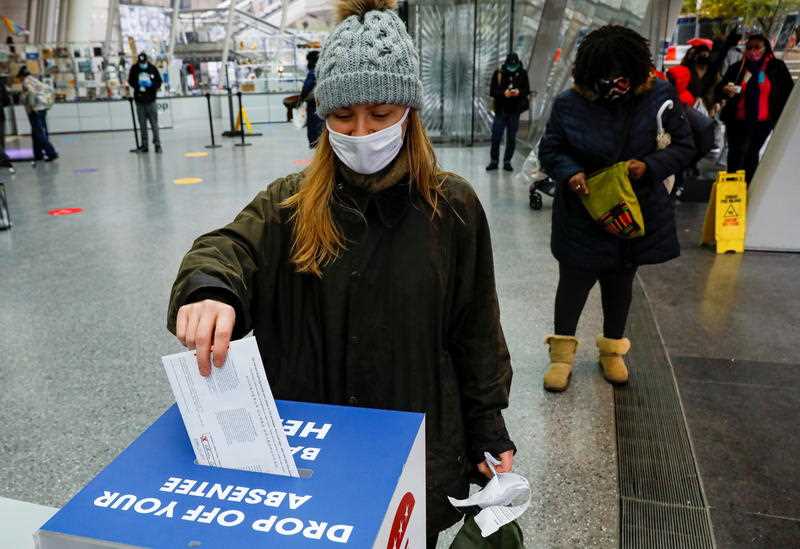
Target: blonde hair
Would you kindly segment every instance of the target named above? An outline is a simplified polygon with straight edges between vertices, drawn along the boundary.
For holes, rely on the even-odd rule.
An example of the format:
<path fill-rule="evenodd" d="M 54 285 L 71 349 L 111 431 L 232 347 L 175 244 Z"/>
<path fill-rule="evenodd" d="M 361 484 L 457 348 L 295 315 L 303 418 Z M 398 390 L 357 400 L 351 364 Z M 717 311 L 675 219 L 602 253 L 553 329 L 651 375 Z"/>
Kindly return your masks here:
<path fill-rule="evenodd" d="M 333 218 L 331 207 L 336 171 L 334 153 L 325 128 L 318 142 L 313 159 L 306 170 L 298 192 L 284 201 L 281 206 L 295 209 L 290 218 L 294 221 L 292 244 L 290 259 L 298 273 L 309 273 L 322 277 L 322 267 L 334 261 L 346 246 L 345 238 Z M 409 183 L 432 210 L 432 216 L 439 215 L 439 200 L 442 196 L 442 187 L 447 174 L 439 170 L 435 154 L 418 112 L 412 109 L 409 114 L 404 146 L 400 153 L 408 155 Z"/>

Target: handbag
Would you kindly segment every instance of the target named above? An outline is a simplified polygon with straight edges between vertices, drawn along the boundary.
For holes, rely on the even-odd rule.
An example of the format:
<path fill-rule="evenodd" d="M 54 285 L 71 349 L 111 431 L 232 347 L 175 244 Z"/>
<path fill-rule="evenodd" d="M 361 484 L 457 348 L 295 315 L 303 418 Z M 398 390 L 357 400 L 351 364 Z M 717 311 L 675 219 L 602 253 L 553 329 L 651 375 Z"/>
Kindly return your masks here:
<path fill-rule="evenodd" d="M 586 182 L 589 191 L 589 195 L 581 195 L 581 199 L 590 216 L 607 232 L 620 238 L 629 239 L 643 236 L 645 230 L 643 217 L 637 196 L 633 190 L 628 174 L 627 161 L 619 161 L 628 142 L 632 120 L 632 115 L 628 112 L 625 119 L 622 138 L 619 146 L 613 158 L 614 164 L 591 175 Z"/>
<path fill-rule="evenodd" d="M 630 239 L 644 236 L 645 228 L 643 216 L 639 202 L 631 184 L 628 174 L 627 161 L 622 161 L 600 171 L 588 178 L 586 183 L 589 190 L 589 195 L 581 195 L 581 199 L 590 216 L 607 232 L 615 236 L 626 239 Z"/>
<path fill-rule="evenodd" d="M 524 542 L 522 530 L 515 520 L 503 526 L 496 532 L 485 538 L 482 535 L 480 529 L 476 523 L 473 516 L 466 516 L 464 523 L 450 546 L 450 549 L 524 549 Z"/>

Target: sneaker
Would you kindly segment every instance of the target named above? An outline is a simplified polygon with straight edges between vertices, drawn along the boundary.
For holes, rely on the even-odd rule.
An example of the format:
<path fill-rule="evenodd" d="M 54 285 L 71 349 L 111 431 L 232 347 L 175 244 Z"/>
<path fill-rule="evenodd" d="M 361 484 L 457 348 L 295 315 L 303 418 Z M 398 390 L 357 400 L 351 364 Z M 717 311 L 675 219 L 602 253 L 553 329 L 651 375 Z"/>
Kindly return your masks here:
<path fill-rule="evenodd" d="M 492 162 L 486 167 L 486 171 L 493 171 L 498 169 L 498 165 L 496 162 Z"/>
<path fill-rule="evenodd" d="M 12 175 L 16 173 L 16 171 L 14 167 L 8 167 L 9 173 Z"/>
<path fill-rule="evenodd" d="M 59 155 L 57 154 L 53 156 L 45 159 L 46 162 L 51 162 L 59 158 Z"/>
<path fill-rule="evenodd" d="M 159 154 L 161 154 L 163 151 L 161 146 L 160 144 L 155 146 L 155 152 Z"/>
<path fill-rule="evenodd" d="M 506 171 L 510 172 L 513 171 L 513 167 L 510 162 L 505 162 L 504 165 L 503 169 Z"/>
<path fill-rule="evenodd" d="M 149 149 L 148 148 L 143 146 L 144 147 L 139 147 L 139 149 L 135 151 L 137 152 L 140 153 L 148 153 L 149 151 Z"/>

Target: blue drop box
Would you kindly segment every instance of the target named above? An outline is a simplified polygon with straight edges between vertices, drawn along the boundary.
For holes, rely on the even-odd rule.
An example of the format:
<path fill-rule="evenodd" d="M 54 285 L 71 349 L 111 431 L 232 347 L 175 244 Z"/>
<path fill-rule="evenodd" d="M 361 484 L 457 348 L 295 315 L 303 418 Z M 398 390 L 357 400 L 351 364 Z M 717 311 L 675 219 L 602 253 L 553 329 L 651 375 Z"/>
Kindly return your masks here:
<path fill-rule="evenodd" d="M 425 546 L 425 426 L 422 414 L 284 401 L 276 401 L 298 468 L 304 471 L 307 478 L 296 478 L 198 465 L 176 404 L 171 407 L 150 427 L 56 513 L 34 536 L 37 549 L 158 548 L 230 549 L 259 547 L 290 548 L 420 548 Z"/>

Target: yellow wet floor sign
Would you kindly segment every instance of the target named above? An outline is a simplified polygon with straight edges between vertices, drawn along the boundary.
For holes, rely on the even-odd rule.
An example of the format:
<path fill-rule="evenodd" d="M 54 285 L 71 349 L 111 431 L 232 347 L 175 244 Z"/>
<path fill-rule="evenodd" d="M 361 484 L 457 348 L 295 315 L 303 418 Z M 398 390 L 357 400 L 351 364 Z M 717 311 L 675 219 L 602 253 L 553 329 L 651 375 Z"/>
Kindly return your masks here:
<path fill-rule="evenodd" d="M 720 172 L 713 186 L 706 213 L 703 229 L 702 244 L 712 245 L 716 241 L 716 249 L 718 254 L 730 252 L 744 252 L 744 246 L 746 227 L 747 189 L 745 179 L 745 172 L 741 170 L 734 173 Z"/>
<path fill-rule="evenodd" d="M 250 133 L 253 133 L 253 129 L 246 110 L 242 105 L 241 112 L 237 114 L 235 126 L 235 131 L 239 131 L 241 127 L 242 121 L 243 120 L 245 125 Z"/>

